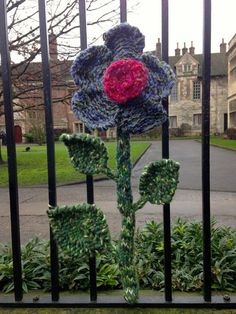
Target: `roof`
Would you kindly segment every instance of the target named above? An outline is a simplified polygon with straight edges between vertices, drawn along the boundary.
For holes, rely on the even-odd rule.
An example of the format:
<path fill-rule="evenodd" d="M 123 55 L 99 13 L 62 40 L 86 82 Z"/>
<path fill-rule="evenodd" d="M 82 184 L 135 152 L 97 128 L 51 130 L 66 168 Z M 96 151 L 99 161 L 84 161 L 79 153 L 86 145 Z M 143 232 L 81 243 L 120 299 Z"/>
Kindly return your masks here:
<path fill-rule="evenodd" d="M 228 66 L 227 55 L 224 53 L 212 53 L 211 56 L 211 76 L 227 76 L 228 72 Z M 200 64 L 199 71 L 199 76 L 202 76 L 202 69 L 203 55 L 201 54 L 195 54 L 191 56 L 196 59 L 199 63 Z M 169 63 L 173 69 L 175 68 L 175 64 L 182 58 L 182 54 L 181 56 L 170 56 L 169 59 Z"/>
<path fill-rule="evenodd" d="M 29 82 L 42 81 L 43 77 L 42 68 L 42 63 L 40 62 L 32 62 L 28 63 L 26 62 L 21 62 L 23 63 L 14 64 L 12 68 L 12 77 L 15 78 L 21 78 L 19 79 L 25 81 Z M 52 80 L 56 80 L 59 82 L 63 82 L 65 81 L 65 77 L 70 76 L 70 69 L 72 62 L 73 61 L 67 60 L 59 60 L 52 62 L 51 63 L 51 74 Z"/>

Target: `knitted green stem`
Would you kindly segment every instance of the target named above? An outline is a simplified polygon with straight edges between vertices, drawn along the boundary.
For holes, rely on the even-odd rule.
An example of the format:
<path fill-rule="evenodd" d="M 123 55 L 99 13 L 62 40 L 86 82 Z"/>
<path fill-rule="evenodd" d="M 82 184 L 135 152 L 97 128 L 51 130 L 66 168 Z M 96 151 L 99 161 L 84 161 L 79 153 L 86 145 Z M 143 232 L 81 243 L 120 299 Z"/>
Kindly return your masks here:
<path fill-rule="evenodd" d="M 133 199 L 131 185 L 131 170 L 132 168 L 130 158 L 130 138 L 128 133 L 123 133 L 118 127 L 117 134 L 117 186 L 118 208 L 122 216 L 122 226 L 120 238 L 119 253 L 119 261 L 125 300 L 129 303 L 135 303 L 138 298 L 138 283 L 137 276 L 134 264 L 134 244 L 135 222 L 135 211 L 133 208 Z"/>

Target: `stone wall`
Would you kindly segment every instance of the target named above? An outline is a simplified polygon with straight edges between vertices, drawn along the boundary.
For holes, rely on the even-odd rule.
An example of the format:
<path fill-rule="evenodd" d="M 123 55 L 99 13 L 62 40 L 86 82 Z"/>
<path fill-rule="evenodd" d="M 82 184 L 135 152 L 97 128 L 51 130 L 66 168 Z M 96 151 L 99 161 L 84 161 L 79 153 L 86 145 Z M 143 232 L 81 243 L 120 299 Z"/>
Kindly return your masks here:
<path fill-rule="evenodd" d="M 195 77 L 182 77 L 178 78 L 178 82 L 179 86 L 178 90 L 179 94 L 179 101 L 174 101 L 170 100 L 169 111 L 169 116 L 177 116 L 177 127 L 181 127 L 182 124 L 189 124 L 191 127 L 191 134 L 201 134 L 201 125 L 194 124 L 194 115 L 201 114 L 202 108 L 201 99 L 197 100 L 193 100 L 192 97 L 193 90 L 192 89 L 192 82 Z M 224 133 L 224 116 L 227 112 L 227 77 L 212 77 L 211 82 L 211 97 L 210 101 L 211 115 L 210 117 L 211 133 Z"/>

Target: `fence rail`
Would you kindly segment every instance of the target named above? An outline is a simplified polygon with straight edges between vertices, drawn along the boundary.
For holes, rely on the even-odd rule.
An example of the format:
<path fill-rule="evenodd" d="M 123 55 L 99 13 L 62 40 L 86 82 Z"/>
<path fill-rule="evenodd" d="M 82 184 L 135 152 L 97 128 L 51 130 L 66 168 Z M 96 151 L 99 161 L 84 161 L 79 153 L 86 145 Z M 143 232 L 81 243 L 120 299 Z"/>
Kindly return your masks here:
<path fill-rule="evenodd" d="M 59 271 L 57 245 L 50 230 L 51 278 L 51 295 L 43 296 L 37 301 L 27 295 L 23 296 L 22 279 L 21 251 L 18 193 L 16 154 L 14 127 L 14 118 L 11 91 L 11 77 L 10 56 L 8 42 L 7 15 L 6 0 L 0 0 L 0 32 L 1 64 L 5 115 L 7 139 L 7 146 L 9 177 L 9 187 L 12 243 L 14 274 L 14 296 L 0 296 L 0 306 L 5 307 L 128 307 L 136 305 L 129 305 L 119 297 L 109 297 L 97 296 L 96 277 L 96 258 L 90 258 L 90 295 L 84 297 L 64 296 L 59 296 Z M 202 127 L 202 201 L 203 233 L 203 266 L 204 278 L 203 297 L 199 296 L 172 297 L 171 261 L 171 238 L 170 205 L 163 205 L 164 239 L 165 292 L 163 297 L 140 297 L 138 307 L 183 307 L 236 308 L 236 297 L 231 297 L 230 302 L 219 296 L 212 297 L 211 292 L 211 243 L 210 220 L 210 164 L 209 141 L 210 103 L 210 76 L 211 54 L 211 0 L 203 0 L 203 26 L 203 76 L 202 111 L 203 120 Z M 48 178 L 48 202 L 50 207 L 55 207 L 57 202 L 56 192 L 55 159 L 53 132 L 53 119 L 51 93 L 51 80 L 46 12 L 46 0 L 38 0 L 40 24 L 40 37 L 42 57 L 43 82 L 44 88 L 45 117 L 47 142 Z M 162 59 L 168 63 L 168 0 L 162 0 Z M 79 0 L 80 26 L 80 41 L 82 50 L 87 48 L 86 13 L 86 5 L 85 0 Z M 163 125 L 162 140 L 162 158 L 169 158 L 169 140 L 168 121 Z M 87 176 L 87 203 L 94 203 L 93 180 L 92 176 Z M 120 22 L 127 22 L 127 0 L 120 0 Z M 168 99 L 164 99 L 163 104 L 168 113 Z"/>

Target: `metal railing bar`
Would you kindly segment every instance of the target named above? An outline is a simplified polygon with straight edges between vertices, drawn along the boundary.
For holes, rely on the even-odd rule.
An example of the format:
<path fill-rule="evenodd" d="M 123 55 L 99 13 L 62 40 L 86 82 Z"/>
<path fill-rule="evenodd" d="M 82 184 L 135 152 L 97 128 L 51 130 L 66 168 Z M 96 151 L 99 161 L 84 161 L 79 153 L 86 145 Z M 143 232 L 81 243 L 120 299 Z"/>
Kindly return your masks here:
<path fill-rule="evenodd" d="M 163 214 L 164 236 L 164 264 L 165 286 L 165 301 L 172 301 L 172 280 L 171 257 L 171 232 L 170 209 L 170 204 L 163 204 Z M 169 15 L 168 0 L 162 0 L 162 60 L 168 63 L 169 61 L 169 24 L 168 17 Z M 167 159 L 169 158 L 169 121 L 167 120 L 162 127 L 162 158 Z M 168 114 L 169 109 L 168 96 L 162 102 L 162 104 Z"/>
<path fill-rule="evenodd" d="M 39 10 L 40 34 L 41 51 L 42 61 L 43 83 L 44 99 L 45 119 L 46 129 L 47 151 L 48 182 L 48 187 L 49 207 L 55 207 L 57 203 L 56 188 L 55 156 L 54 137 L 53 124 L 52 101 L 51 75 L 49 57 L 49 52 L 48 35 L 46 13 L 46 5 L 45 0 L 38 0 Z M 52 301 L 59 301 L 59 270 L 58 253 L 57 244 L 53 236 L 52 230 L 50 227 L 50 244 L 51 266 L 51 275 L 52 289 L 51 293 Z"/>
<path fill-rule="evenodd" d="M 127 22 L 127 0 L 120 0 L 120 22 L 122 23 Z"/>
<path fill-rule="evenodd" d="M 96 259 L 95 254 L 89 258 L 89 263 L 90 281 L 90 300 L 92 301 L 96 301 L 97 299 L 97 289 L 96 280 L 97 276 L 96 271 Z M 86 179 L 87 189 L 87 201 L 89 204 L 93 204 L 94 202 L 94 194 L 93 177 L 88 175 L 87 175 Z"/>
<path fill-rule="evenodd" d="M 90 281 L 90 301 L 95 302 L 93 301 L 97 301 L 97 285 L 96 281 L 97 277 L 96 266 L 96 257 L 95 255 L 89 258 L 89 263 Z"/>
<path fill-rule="evenodd" d="M 204 281 L 204 301 L 211 301 L 211 243 L 210 198 L 210 147 L 209 143 L 210 139 L 210 96 L 211 62 L 211 0 L 203 0 L 203 52 L 202 79 L 202 204 L 203 226 L 203 259 Z"/>
<path fill-rule="evenodd" d="M 93 176 L 89 175 L 86 176 L 87 192 L 87 202 L 90 204 L 94 204 L 94 189 L 93 180 Z"/>
<path fill-rule="evenodd" d="M 8 172 L 9 182 L 10 211 L 11 221 L 11 235 L 12 243 L 13 265 L 14 292 L 15 300 L 17 301 L 21 301 L 23 296 L 22 281 L 22 274 L 21 251 L 20 233 L 19 210 L 18 188 L 16 154 L 15 135 L 14 122 L 14 117 L 12 101 L 12 88 L 11 77 L 10 56 L 8 40 L 8 32 L 6 0 L 0 0 L 0 31 L 1 67 L 2 75 L 3 93 L 5 116 L 7 143 Z"/>
<path fill-rule="evenodd" d="M 80 46 L 81 50 L 83 50 L 87 48 L 87 33 L 86 12 L 86 4 L 85 0 L 79 0 L 79 10 L 80 32 Z M 96 258 L 94 253 L 89 259 L 89 263 L 90 283 L 90 300 L 92 301 L 96 301 L 97 299 L 97 295 L 96 274 Z M 87 201 L 90 205 L 94 203 L 94 187 L 93 178 L 91 175 L 87 175 L 86 177 L 87 197 Z M 90 133 L 88 129 L 84 128 L 86 133 Z"/>
<path fill-rule="evenodd" d="M 87 32 L 86 15 L 86 5 L 85 0 L 79 0 L 79 12 L 80 30 L 80 46 L 81 50 L 83 50 L 87 48 Z"/>

